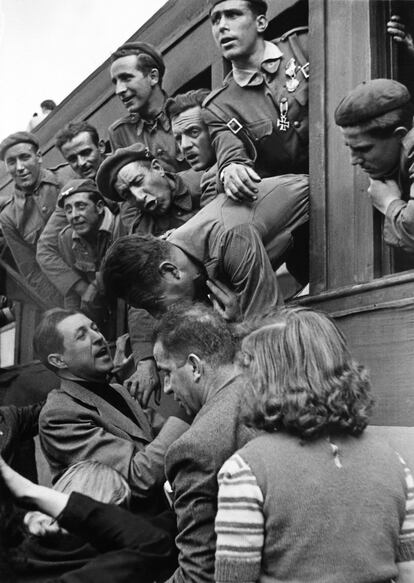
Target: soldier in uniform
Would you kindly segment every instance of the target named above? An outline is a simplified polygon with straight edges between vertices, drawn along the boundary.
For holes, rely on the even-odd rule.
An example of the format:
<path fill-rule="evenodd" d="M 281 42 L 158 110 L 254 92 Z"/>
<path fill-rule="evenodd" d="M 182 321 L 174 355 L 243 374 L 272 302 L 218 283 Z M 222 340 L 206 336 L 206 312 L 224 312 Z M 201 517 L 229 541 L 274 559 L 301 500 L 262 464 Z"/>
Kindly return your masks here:
<path fill-rule="evenodd" d="M 335 121 L 341 128 L 345 142 L 351 153 L 351 164 L 360 166 L 370 179 L 368 192 L 373 206 L 384 215 L 383 237 L 387 244 L 410 254 L 414 253 L 414 218 L 413 189 L 414 167 L 413 159 L 414 153 L 414 131 L 412 127 L 413 108 L 409 92 L 403 84 L 389 79 L 375 79 L 359 85 L 346 95 L 339 104 L 335 112 Z M 413 256 L 399 254 L 398 261 L 408 262 L 411 269 L 414 265 Z"/>
<path fill-rule="evenodd" d="M 213 36 L 223 56 L 231 62 L 232 70 L 226 78 L 222 87 L 212 92 L 204 103 L 205 110 L 204 115 L 217 156 L 220 180 L 225 193 L 232 198 L 252 200 L 257 193 L 257 184 L 261 178 L 290 173 L 308 173 L 308 88 L 309 66 L 307 51 L 307 28 L 294 29 L 272 42 L 264 41 L 264 35 L 268 22 L 266 17 L 267 3 L 263 0 L 208 0 Z"/>
<path fill-rule="evenodd" d="M 94 181 L 90 179 L 73 179 L 64 186 L 58 197 L 57 204 L 63 210 L 68 224 L 61 231 L 58 236 L 58 243 L 60 255 L 68 268 L 76 272 L 86 285 L 86 292 L 78 295 L 72 287 L 64 297 L 64 304 L 65 308 L 81 310 L 98 324 L 102 328 L 108 321 L 109 315 L 99 278 L 100 265 L 107 250 L 111 244 L 120 234 L 120 219 L 119 214 L 115 216 L 106 205 Z"/>
<path fill-rule="evenodd" d="M 37 250 L 37 260 L 41 268 L 50 281 L 54 284 L 64 297 L 74 294 L 80 297 L 87 293 L 88 285 L 76 270 L 70 268 L 60 255 L 58 240 L 59 232 L 68 225 L 63 209 L 57 206 L 50 218 L 38 241 Z M 71 122 L 61 129 L 56 136 L 56 146 L 73 170 L 71 178 L 78 177 L 82 179 L 88 178 L 95 181 L 96 173 L 105 156 L 105 146 L 95 127 L 85 122 Z"/>
<path fill-rule="evenodd" d="M 165 66 L 161 55 L 151 44 L 140 42 L 128 42 L 117 49 L 111 56 L 112 62 L 110 70 L 111 77 L 116 93 L 128 111 L 127 115 L 113 123 L 108 129 L 111 146 L 113 151 L 136 143 L 143 143 L 161 163 L 167 171 L 175 172 L 188 168 L 180 155 L 171 131 L 171 124 L 165 112 L 165 104 L 167 97 L 162 88 L 162 81 L 165 70 Z"/>
<path fill-rule="evenodd" d="M 7 169 L 14 182 L 14 193 L 12 199 L 5 205 L 0 214 L 0 224 L 5 238 L 17 267 L 29 285 L 42 299 L 44 303 L 50 306 L 60 305 L 62 298 L 57 290 L 42 272 L 36 260 L 36 251 L 38 240 L 56 205 L 57 196 L 62 185 L 73 177 L 73 171 L 66 166 L 50 170 L 42 167 L 42 159 L 37 137 L 28 132 L 18 132 L 8 136 L 0 143 L 0 159 L 4 161 Z"/>
<path fill-rule="evenodd" d="M 125 201 L 135 208 L 135 217 L 128 229 L 129 233 L 151 234 L 157 236 L 182 225 L 193 216 L 198 208 L 189 190 L 179 175 L 165 171 L 160 161 L 156 160 L 145 146 L 140 143 L 135 145 L 119 149 L 105 160 L 97 174 L 96 179 L 99 190 L 107 198 L 117 202 Z M 136 370 L 124 383 L 132 394 L 139 397 L 144 405 L 146 398 L 158 384 L 158 375 L 152 355 L 153 344 L 152 340 L 154 325 L 153 319 L 146 310 L 129 310 L 128 323 L 131 344 Z"/>

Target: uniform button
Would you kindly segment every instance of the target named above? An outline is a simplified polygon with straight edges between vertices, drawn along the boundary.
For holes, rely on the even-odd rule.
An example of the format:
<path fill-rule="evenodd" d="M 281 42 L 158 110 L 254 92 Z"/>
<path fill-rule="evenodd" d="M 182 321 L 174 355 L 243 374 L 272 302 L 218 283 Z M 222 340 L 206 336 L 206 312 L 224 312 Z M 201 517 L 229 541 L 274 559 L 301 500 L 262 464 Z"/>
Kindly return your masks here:
<path fill-rule="evenodd" d="M 162 148 L 158 148 L 156 151 L 157 156 L 158 155 L 162 155 L 165 151 Z"/>
<path fill-rule="evenodd" d="M 286 103 L 288 101 L 286 97 L 285 97 L 281 99 L 281 103 Z"/>
<path fill-rule="evenodd" d="M 294 127 L 298 128 L 299 126 L 300 128 L 301 122 L 296 120 L 296 121 L 293 122 Z"/>
<path fill-rule="evenodd" d="M 183 212 L 184 211 L 178 210 L 177 213 L 178 216 L 182 216 Z"/>
<path fill-rule="evenodd" d="M 48 211 L 48 207 L 44 206 L 42 208 L 42 212 L 44 212 L 44 213 Z"/>

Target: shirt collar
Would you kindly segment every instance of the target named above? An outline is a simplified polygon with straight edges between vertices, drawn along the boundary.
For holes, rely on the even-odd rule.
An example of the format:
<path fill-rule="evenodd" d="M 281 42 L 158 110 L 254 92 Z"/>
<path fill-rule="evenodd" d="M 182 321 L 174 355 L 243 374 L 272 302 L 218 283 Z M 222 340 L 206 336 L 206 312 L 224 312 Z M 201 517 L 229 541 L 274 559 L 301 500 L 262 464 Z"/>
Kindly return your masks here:
<path fill-rule="evenodd" d="M 53 172 L 47 169 L 41 168 L 38 179 L 32 190 L 29 194 L 24 192 L 15 185 L 15 193 L 18 198 L 25 198 L 34 194 L 37 194 L 40 187 L 43 183 L 50 184 L 59 188 L 59 184 L 56 177 Z"/>
<path fill-rule="evenodd" d="M 188 212 L 193 209 L 193 203 L 191 195 L 187 187 L 179 175 L 166 172 L 167 177 L 174 181 L 174 189 L 172 195 L 172 203 L 177 209 L 182 210 Z"/>
<path fill-rule="evenodd" d="M 167 98 L 165 94 L 164 104 L 162 109 L 154 118 L 150 119 L 146 119 L 142 117 L 137 115 L 137 134 L 140 135 L 145 131 L 151 134 L 155 132 L 159 127 L 166 132 L 169 132 L 171 129 L 171 124 L 165 110 L 165 106 Z"/>
<path fill-rule="evenodd" d="M 111 234 L 113 230 L 113 226 L 115 218 L 113 214 L 108 207 L 104 207 L 104 216 L 100 226 L 98 230 L 100 232 L 105 232 Z M 72 239 L 76 240 L 80 240 L 81 238 L 73 228 L 72 230 Z"/>
<path fill-rule="evenodd" d="M 280 60 L 283 55 L 282 51 L 273 43 L 266 41 L 261 65 L 259 70 L 251 69 L 240 69 L 233 65 L 232 73 L 235 81 L 240 87 L 261 85 L 264 80 L 264 73 L 275 74 L 280 64 Z"/>

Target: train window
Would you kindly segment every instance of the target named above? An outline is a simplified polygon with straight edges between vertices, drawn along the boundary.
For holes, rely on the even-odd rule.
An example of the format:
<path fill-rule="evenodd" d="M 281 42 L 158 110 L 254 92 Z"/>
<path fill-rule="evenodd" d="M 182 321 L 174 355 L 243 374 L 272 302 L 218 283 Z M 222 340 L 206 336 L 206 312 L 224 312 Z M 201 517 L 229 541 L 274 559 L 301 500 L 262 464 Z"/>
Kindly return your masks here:
<path fill-rule="evenodd" d="M 373 61 L 372 65 L 373 77 L 385 77 L 395 79 L 406 85 L 414 99 L 414 77 L 412 73 L 414 66 L 414 57 L 406 48 L 404 44 L 396 42 L 387 34 L 386 23 L 394 16 L 399 16 L 399 22 L 404 24 L 407 33 L 414 35 L 414 24 L 413 3 L 399 0 L 392 1 L 382 0 L 377 0 L 373 3 L 372 24 L 375 33 L 372 44 Z M 388 245 L 384 242 L 382 234 L 384 223 L 382 215 L 374 210 L 374 276 L 378 277 L 389 274 L 414 269 L 414 253 L 408 253 Z"/>
<path fill-rule="evenodd" d="M 206 88 L 212 88 L 212 79 L 211 66 L 202 71 L 194 77 L 187 83 L 182 86 L 176 91 L 175 91 L 174 95 L 184 93 L 188 91 L 197 89 Z"/>

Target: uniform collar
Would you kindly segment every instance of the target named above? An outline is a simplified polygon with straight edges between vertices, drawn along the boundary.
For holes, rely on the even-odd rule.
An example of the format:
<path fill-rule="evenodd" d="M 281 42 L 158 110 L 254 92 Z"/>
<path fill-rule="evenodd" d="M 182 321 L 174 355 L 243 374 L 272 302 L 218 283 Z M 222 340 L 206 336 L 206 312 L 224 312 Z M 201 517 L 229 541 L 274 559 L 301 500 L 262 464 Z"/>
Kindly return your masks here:
<path fill-rule="evenodd" d="M 105 232 L 109 234 L 113 233 L 113 227 L 115 218 L 113 214 L 108 207 L 104 207 L 104 216 L 101 224 L 98 230 L 100 232 Z M 78 235 L 74 229 L 72 229 L 72 240 L 80 240 L 83 238 Z"/>
<path fill-rule="evenodd" d="M 188 212 L 193 209 L 193 203 L 191 195 L 187 187 L 179 175 L 166 172 L 167 177 L 174 182 L 174 187 L 172 195 L 172 205 L 178 209 Z"/>
<path fill-rule="evenodd" d="M 280 60 L 283 55 L 282 51 L 273 43 L 265 41 L 265 47 L 261 64 L 260 70 L 250 69 L 240 69 L 233 65 L 232 71 L 234 80 L 240 87 L 261 85 L 265 79 L 264 73 L 275 74 L 280 64 Z"/>
<path fill-rule="evenodd" d="M 41 168 L 38 179 L 32 190 L 29 194 L 24 192 L 15 185 L 15 194 L 18 198 L 23 199 L 27 197 L 37 193 L 39 189 L 42 184 L 50 184 L 54 186 L 59 187 L 58 181 L 55 175 L 51 171 L 47 169 Z"/>
<path fill-rule="evenodd" d="M 165 108 L 167 97 L 168 96 L 164 95 L 164 102 L 162 110 L 153 118 L 149 119 L 145 119 L 137 114 L 136 118 L 137 124 L 137 134 L 140 136 L 144 131 L 148 133 L 154 133 L 159 128 L 168 133 L 171 129 L 171 124 L 169 119 L 166 113 Z"/>

